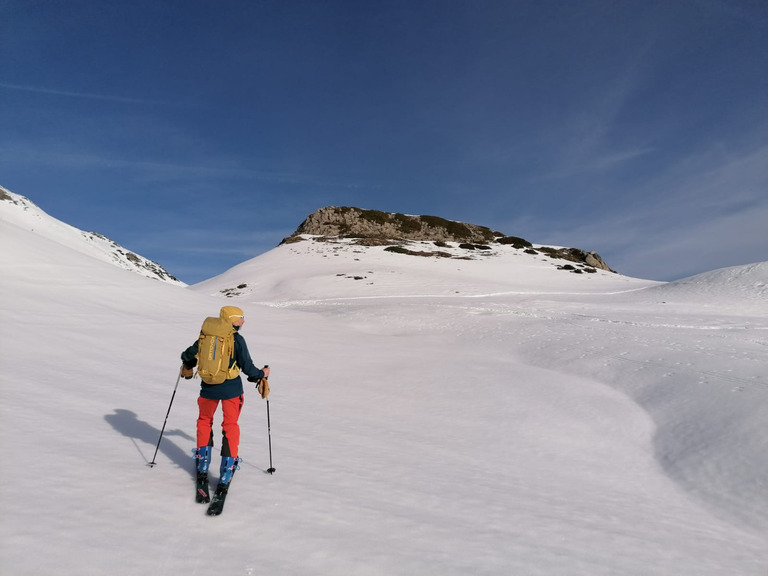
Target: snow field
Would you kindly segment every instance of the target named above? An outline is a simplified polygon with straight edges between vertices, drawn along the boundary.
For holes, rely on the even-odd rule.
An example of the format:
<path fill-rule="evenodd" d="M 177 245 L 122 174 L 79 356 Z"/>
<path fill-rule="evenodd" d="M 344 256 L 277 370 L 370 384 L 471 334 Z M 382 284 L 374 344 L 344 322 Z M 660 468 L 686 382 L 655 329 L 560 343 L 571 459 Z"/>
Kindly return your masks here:
<path fill-rule="evenodd" d="M 4 514 L 0 568 L 1 574 L 201 574 L 223 569 L 232 574 L 291 574 L 763 575 L 768 562 L 765 422 L 768 408 L 765 372 L 768 317 L 759 298 L 745 314 L 722 296 L 723 278 L 713 280 L 699 304 L 660 303 L 652 283 L 605 273 L 583 277 L 556 270 L 550 262 L 511 254 L 474 261 L 435 260 L 312 243 L 284 246 L 198 286 L 181 288 L 146 279 L 69 250 L 61 243 L 4 223 L 0 228 L 2 283 L 3 364 L 24 367 L 19 376 L 2 372 L 2 439 L 13 472 L 1 489 Z M 255 361 L 272 365 L 270 404 L 275 475 L 269 476 L 265 405 L 248 383 L 242 418 L 241 464 L 222 517 L 208 518 L 192 496 L 197 381 L 180 381 L 154 468 L 148 468 L 176 381 L 180 351 L 193 341 L 203 318 L 229 302 L 246 310 L 243 332 Z M 218 291 L 245 283 L 247 292 L 228 300 Z M 666 287 L 685 300 L 685 287 Z M 749 278 L 768 276 L 762 264 Z M 353 279 L 363 271 L 374 283 Z"/>

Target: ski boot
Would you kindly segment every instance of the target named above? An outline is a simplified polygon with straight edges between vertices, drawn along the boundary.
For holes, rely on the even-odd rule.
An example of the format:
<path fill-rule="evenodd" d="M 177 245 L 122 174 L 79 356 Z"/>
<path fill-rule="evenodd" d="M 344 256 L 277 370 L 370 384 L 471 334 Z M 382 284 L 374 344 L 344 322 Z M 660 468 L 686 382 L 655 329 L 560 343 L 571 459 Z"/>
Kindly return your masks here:
<path fill-rule="evenodd" d="M 211 446 L 199 447 L 195 452 L 196 466 L 197 470 L 196 487 L 196 503 L 210 503 L 210 491 L 208 479 L 208 472 L 211 460 Z"/>
<path fill-rule="evenodd" d="M 222 457 L 222 461 L 220 467 L 220 484 L 224 484 L 228 485 L 231 481 L 236 470 L 240 468 L 239 463 L 240 465 L 241 460 L 240 458 L 226 457 Z"/>
<path fill-rule="evenodd" d="M 218 515 L 222 513 L 229 487 L 235 471 L 239 469 L 240 458 L 226 457 L 222 457 L 220 472 L 220 480 L 212 500 L 207 510 L 207 514 L 213 516 Z"/>

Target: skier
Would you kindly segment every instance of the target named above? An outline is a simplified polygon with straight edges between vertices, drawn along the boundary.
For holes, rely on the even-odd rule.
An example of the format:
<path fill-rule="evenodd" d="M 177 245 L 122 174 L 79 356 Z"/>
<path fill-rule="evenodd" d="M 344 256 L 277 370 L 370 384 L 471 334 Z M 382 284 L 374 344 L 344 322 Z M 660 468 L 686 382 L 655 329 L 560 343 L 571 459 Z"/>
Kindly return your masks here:
<path fill-rule="evenodd" d="M 266 365 L 263 370 L 256 367 L 252 361 L 245 340 L 238 332 L 244 323 L 244 312 L 236 306 L 223 306 L 219 318 L 209 318 L 203 325 L 199 339 L 181 354 L 183 365 L 181 374 L 185 379 L 193 378 L 193 369 L 198 366 L 198 373 L 201 377 L 201 388 L 198 400 L 199 414 L 197 421 L 197 447 L 195 454 L 197 465 L 197 502 L 210 502 L 208 474 L 213 444 L 213 418 L 220 401 L 223 413 L 220 479 L 212 502 L 208 512 L 209 516 L 220 514 L 234 473 L 239 467 L 240 459 L 238 455 L 240 432 L 238 420 L 244 402 L 243 385 L 239 371 L 245 372 L 250 382 L 268 378 L 270 370 Z M 200 345 L 203 341 L 204 350 L 208 350 L 205 338 L 206 326 L 209 321 L 218 322 L 226 327 L 227 336 L 218 340 L 217 348 L 227 350 L 227 338 L 231 347 L 230 357 L 224 360 L 220 384 L 206 383 L 216 380 L 202 367 L 216 354 L 205 354 L 199 365 Z"/>

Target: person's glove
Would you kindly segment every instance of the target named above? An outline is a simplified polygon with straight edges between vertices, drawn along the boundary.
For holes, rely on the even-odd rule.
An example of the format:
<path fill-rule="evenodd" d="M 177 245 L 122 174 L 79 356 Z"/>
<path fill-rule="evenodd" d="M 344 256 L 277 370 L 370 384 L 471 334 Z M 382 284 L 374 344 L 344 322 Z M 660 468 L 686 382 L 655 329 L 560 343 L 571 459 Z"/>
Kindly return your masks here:
<path fill-rule="evenodd" d="M 189 367 L 185 364 L 183 364 L 181 370 L 181 376 L 186 379 L 189 379 L 193 378 L 194 372 L 193 367 Z"/>
<path fill-rule="evenodd" d="M 269 386 L 267 378 L 263 378 L 258 381 L 257 390 L 263 399 L 266 399 L 269 395 L 270 389 L 269 391 Z"/>
<path fill-rule="evenodd" d="M 259 393 L 264 400 L 268 397 L 270 391 L 268 382 L 269 370 L 270 370 L 268 365 L 264 365 L 263 371 L 265 375 L 261 378 L 248 377 L 248 382 L 253 382 L 257 384 L 256 388 Z"/>

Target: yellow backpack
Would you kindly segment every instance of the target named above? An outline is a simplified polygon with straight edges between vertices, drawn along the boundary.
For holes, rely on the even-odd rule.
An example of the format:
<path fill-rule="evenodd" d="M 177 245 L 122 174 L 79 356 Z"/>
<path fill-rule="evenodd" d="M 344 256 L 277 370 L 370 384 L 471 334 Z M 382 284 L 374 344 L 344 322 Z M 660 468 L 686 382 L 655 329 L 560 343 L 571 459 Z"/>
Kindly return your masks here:
<path fill-rule="evenodd" d="M 198 341 L 197 372 L 205 384 L 220 384 L 229 379 L 237 377 L 240 371 L 239 367 L 234 362 L 230 368 L 231 361 L 234 356 L 234 335 L 235 331 L 229 319 L 220 317 L 207 317 L 203 323 Z"/>

